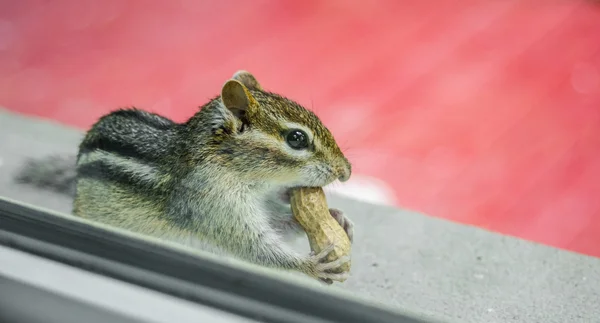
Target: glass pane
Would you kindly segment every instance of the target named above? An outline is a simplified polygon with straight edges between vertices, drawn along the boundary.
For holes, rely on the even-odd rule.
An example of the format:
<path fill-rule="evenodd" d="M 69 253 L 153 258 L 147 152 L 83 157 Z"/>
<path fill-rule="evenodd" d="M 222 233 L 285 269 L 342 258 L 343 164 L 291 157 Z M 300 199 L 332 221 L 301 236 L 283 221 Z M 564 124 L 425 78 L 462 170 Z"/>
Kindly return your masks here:
<path fill-rule="evenodd" d="M 600 297 L 594 278 L 600 270 L 600 181 L 600 108 L 600 9 L 595 1 L 546 2 L 500 1 L 199 1 L 31 1 L 0 1 L 0 196 L 137 234 L 136 239 L 157 239 L 168 248 L 190 248 L 225 261 L 235 260 L 299 277 L 309 286 L 357 296 L 365 300 L 439 320 L 485 322 L 521 319 L 531 321 L 590 322 L 598 316 Z M 327 199 L 298 211 L 299 187 L 324 187 Z M 322 251 L 333 245 L 332 259 Z M 341 260 L 351 250 L 350 263 Z"/>

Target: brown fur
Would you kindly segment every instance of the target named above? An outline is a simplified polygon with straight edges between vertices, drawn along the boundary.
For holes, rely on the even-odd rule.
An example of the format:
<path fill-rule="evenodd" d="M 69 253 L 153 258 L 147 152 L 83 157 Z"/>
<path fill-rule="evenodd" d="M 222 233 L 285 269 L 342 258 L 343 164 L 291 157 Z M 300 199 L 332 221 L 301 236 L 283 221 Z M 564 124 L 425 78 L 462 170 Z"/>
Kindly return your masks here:
<path fill-rule="evenodd" d="M 104 116 L 90 129 L 81 143 L 77 161 L 77 183 L 73 211 L 75 215 L 160 238 L 186 243 L 199 240 L 230 255 L 269 267 L 297 270 L 324 280 L 345 278 L 328 272 L 329 267 L 343 264 L 346 260 L 325 264 L 320 263 L 328 254 L 301 256 L 281 243 L 282 233 L 303 232 L 292 217 L 290 208 L 275 199 L 279 190 L 297 186 L 324 186 L 338 179 L 347 180 L 351 173 L 351 165 L 341 151 L 332 135 L 315 114 L 295 102 L 277 94 L 265 91 L 250 73 L 241 70 L 223 85 L 221 95 L 211 100 L 186 122 L 179 124 L 161 116 L 136 109 L 122 109 Z M 309 149 L 297 150 L 288 147 L 285 136 L 288 124 L 297 124 L 313 134 Z M 336 213 L 341 223 L 351 230 L 352 226 L 348 219 Z"/>

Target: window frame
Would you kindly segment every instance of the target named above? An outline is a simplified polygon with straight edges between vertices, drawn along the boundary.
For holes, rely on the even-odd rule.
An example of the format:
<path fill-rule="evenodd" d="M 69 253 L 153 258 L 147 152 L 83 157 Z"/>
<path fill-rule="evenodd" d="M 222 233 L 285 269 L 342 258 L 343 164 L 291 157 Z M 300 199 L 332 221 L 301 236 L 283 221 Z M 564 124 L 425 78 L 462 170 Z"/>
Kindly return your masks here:
<path fill-rule="evenodd" d="M 404 314 L 389 308 L 294 283 L 285 279 L 243 269 L 206 258 L 193 256 L 166 245 L 154 244 L 142 239 L 138 239 L 113 231 L 53 214 L 47 210 L 23 204 L 0 196 L 0 245 L 15 249 L 47 259 L 149 289 L 194 303 L 214 308 L 261 322 L 316 323 L 334 322 L 355 323 L 375 322 L 386 323 L 428 323 L 422 319 Z"/>

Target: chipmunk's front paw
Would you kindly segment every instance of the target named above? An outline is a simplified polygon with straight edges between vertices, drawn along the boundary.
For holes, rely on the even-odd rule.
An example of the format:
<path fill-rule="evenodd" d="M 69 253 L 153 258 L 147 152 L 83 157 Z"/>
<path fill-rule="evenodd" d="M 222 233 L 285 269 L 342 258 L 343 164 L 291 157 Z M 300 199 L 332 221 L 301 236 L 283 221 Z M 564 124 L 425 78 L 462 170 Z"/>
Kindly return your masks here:
<path fill-rule="evenodd" d="M 327 284 L 331 284 L 336 281 L 342 282 L 349 278 L 349 272 L 342 271 L 340 267 L 350 261 L 350 256 L 345 256 L 333 261 L 328 261 L 327 258 L 330 253 L 334 250 L 334 245 L 332 244 L 318 253 L 311 252 L 305 264 L 305 272 L 309 275 L 318 279 Z"/>
<path fill-rule="evenodd" d="M 340 210 L 338 209 L 330 208 L 329 211 L 331 215 L 340 225 L 345 231 L 351 243 L 353 242 L 354 229 L 354 225 L 352 221 Z"/>

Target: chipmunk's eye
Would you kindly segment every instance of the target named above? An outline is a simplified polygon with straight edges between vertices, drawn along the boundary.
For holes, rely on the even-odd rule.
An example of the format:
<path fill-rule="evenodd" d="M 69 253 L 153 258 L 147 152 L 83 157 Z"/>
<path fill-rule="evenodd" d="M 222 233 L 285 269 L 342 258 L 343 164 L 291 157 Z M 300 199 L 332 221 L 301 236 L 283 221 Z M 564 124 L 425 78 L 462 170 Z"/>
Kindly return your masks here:
<path fill-rule="evenodd" d="M 309 144 L 308 140 L 308 136 L 304 131 L 297 129 L 293 129 L 288 132 L 285 138 L 289 146 L 294 149 L 302 149 L 307 148 Z"/>

